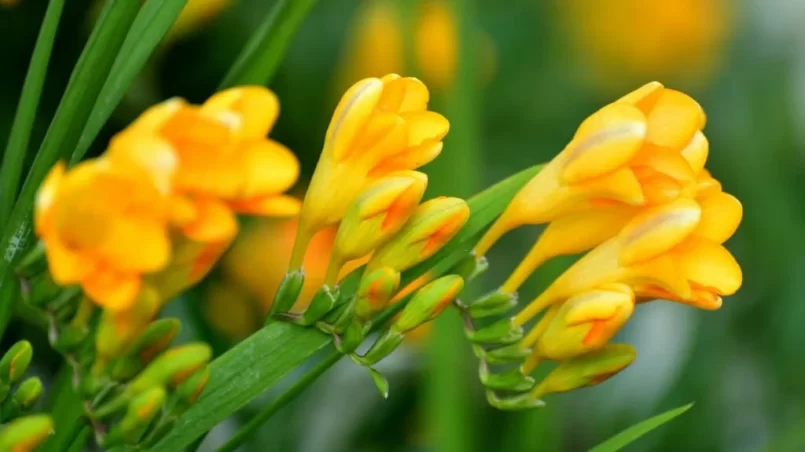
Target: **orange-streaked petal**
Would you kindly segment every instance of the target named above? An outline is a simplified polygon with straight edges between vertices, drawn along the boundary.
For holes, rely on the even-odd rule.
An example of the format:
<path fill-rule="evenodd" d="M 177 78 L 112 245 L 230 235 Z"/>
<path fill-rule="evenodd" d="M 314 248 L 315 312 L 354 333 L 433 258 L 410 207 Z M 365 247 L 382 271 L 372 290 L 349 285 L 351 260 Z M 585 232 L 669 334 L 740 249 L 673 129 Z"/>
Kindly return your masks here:
<path fill-rule="evenodd" d="M 737 229 L 741 221 L 743 212 L 742 205 L 738 199 L 731 195 L 723 192 L 718 192 L 710 195 L 701 197 L 697 199 L 702 209 L 702 215 L 700 223 L 694 232 L 696 236 L 702 237 L 717 243 L 723 243 L 731 237 Z"/>
<path fill-rule="evenodd" d="M 646 137 L 646 119 L 642 112 L 634 106 L 616 103 L 606 106 L 586 119 L 579 127 L 573 139 L 564 151 L 564 169 L 561 177 L 568 183 L 575 183 L 604 175 L 626 164 L 640 149 Z"/>
<path fill-rule="evenodd" d="M 680 269 L 687 279 L 701 288 L 705 288 L 723 296 L 734 294 L 740 287 L 742 283 L 742 271 L 736 260 L 725 247 L 705 239 L 692 237 L 674 252 L 678 257 Z"/>
<path fill-rule="evenodd" d="M 701 216 L 701 209 L 695 201 L 683 198 L 667 204 L 651 208 L 639 214 L 628 224 L 624 228 L 619 236 L 622 246 L 619 259 L 622 265 L 630 265 L 650 259 L 671 249 L 689 236 L 699 223 Z"/>

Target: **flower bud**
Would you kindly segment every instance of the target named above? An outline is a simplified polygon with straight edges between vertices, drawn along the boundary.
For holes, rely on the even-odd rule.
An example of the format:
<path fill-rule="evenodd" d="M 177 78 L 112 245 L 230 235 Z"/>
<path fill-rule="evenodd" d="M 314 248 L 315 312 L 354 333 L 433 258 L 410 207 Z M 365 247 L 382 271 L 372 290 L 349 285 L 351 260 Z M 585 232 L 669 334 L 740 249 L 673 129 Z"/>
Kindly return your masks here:
<path fill-rule="evenodd" d="M 161 305 L 161 296 L 156 290 L 147 285 L 143 285 L 137 299 L 128 309 L 116 311 L 104 310 L 99 324 L 96 342 L 96 350 L 99 361 L 103 364 L 113 358 L 122 356 L 128 352 L 138 338 L 147 327 Z"/>
<path fill-rule="evenodd" d="M 181 383 L 208 363 L 212 356 L 212 351 L 208 345 L 203 343 L 191 343 L 166 351 L 148 365 L 145 370 L 130 383 L 126 391 L 130 395 L 139 394 L 151 387 L 170 384 L 175 386 Z"/>
<path fill-rule="evenodd" d="M 546 377 L 533 392 L 533 396 L 537 398 L 549 393 L 565 392 L 584 387 L 599 384 L 616 374 L 631 364 L 636 355 L 636 351 L 632 346 L 624 344 L 611 344 L 591 353 L 563 362 Z"/>
<path fill-rule="evenodd" d="M 367 266 L 367 271 L 386 266 L 401 272 L 408 269 L 430 257 L 445 245 L 464 225 L 469 217 L 470 212 L 466 202 L 458 198 L 440 197 L 422 203 L 409 221 L 395 237 L 377 250 Z"/>
<path fill-rule="evenodd" d="M 413 214 L 423 195 L 427 184 L 427 177 L 422 173 L 414 171 L 405 171 L 392 174 L 372 184 L 351 203 L 338 229 L 327 278 L 328 284 L 334 284 L 343 264 L 350 260 L 359 258 L 369 253 L 397 234 Z"/>
<path fill-rule="evenodd" d="M 422 287 L 407 305 L 392 326 L 394 330 L 405 333 L 414 329 L 420 325 L 433 319 L 447 307 L 463 289 L 464 282 L 462 278 L 456 275 L 449 275 L 440 278 Z"/>
<path fill-rule="evenodd" d="M 209 380 L 209 368 L 205 367 L 204 369 L 199 370 L 177 386 L 176 393 L 179 399 L 179 404 L 185 409 L 195 403 L 196 401 L 204 390 Z"/>
<path fill-rule="evenodd" d="M 33 355 L 33 350 L 31 344 L 27 341 L 23 340 L 16 343 L 6 352 L 0 362 L 0 380 L 8 384 L 13 384 L 20 380 L 27 370 Z"/>
<path fill-rule="evenodd" d="M 126 413 L 120 423 L 113 427 L 104 439 L 102 444 L 106 448 L 111 448 L 122 443 L 132 445 L 137 444 L 159 414 L 165 405 L 167 395 L 165 389 L 160 386 L 155 386 L 145 391 L 141 394 L 133 398 L 129 404 Z"/>
<path fill-rule="evenodd" d="M 400 279 L 400 273 L 393 269 L 388 267 L 381 267 L 363 276 L 360 283 L 356 296 L 355 314 L 359 319 L 367 320 L 383 310 L 391 299 L 399 287 Z"/>
<path fill-rule="evenodd" d="M 41 397 L 43 393 L 43 385 L 41 380 L 37 377 L 30 377 L 21 383 L 14 395 L 13 399 L 21 411 L 25 411 L 33 407 L 33 406 Z"/>
<path fill-rule="evenodd" d="M 628 286 L 621 284 L 613 284 L 572 297 L 563 304 L 556 316 L 552 318 L 546 329 L 536 342 L 534 352 L 542 358 L 561 361 L 579 356 L 602 347 L 614 336 L 630 317 L 634 308 L 634 294 Z"/>
<path fill-rule="evenodd" d="M 17 419 L 3 427 L 0 431 L 0 450 L 18 452 L 32 452 L 47 439 L 47 437 L 53 433 L 53 420 L 48 415 L 33 415 Z"/>
<path fill-rule="evenodd" d="M 133 377 L 158 355 L 167 348 L 179 332 L 181 325 L 179 319 L 169 318 L 165 318 L 151 323 L 137 340 L 133 346 L 131 351 L 125 356 L 112 362 L 110 373 L 112 378 L 118 380 L 126 380 Z"/>

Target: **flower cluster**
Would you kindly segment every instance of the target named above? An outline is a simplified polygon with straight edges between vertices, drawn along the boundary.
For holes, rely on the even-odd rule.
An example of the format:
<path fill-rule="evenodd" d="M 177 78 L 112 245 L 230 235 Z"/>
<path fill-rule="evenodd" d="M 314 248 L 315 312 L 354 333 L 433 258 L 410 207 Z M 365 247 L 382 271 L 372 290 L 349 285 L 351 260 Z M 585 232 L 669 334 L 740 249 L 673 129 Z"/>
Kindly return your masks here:
<path fill-rule="evenodd" d="M 60 163 L 49 174 L 39 191 L 35 213 L 36 232 L 45 245 L 50 271 L 55 281 L 62 285 L 79 284 L 94 302 L 108 310 L 123 311 L 130 309 L 144 285 L 151 285 L 159 291 L 163 302 L 204 276 L 233 239 L 237 231 L 236 213 L 285 216 L 297 214 L 298 201 L 281 194 L 295 182 L 298 174 L 298 162 L 289 150 L 266 137 L 278 114 L 278 102 L 272 92 L 260 87 L 241 87 L 218 93 L 199 106 L 191 105 L 180 99 L 172 99 L 150 109 L 131 125 L 112 139 L 108 149 L 102 157 L 83 162 L 68 170 Z"/>
<path fill-rule="evenodd" d="M 274 299 L 272 312 L 286 319 L 305 325 L 316 324 L 320 329 L 333 334 L 337 346 L 343 353 L 351 353 L 363 340 L 374 318 L 388 306 L 398 292 L 402 273 L 432 256 L 456 235 L 470 216 L 467 202 L 457 198 L 439 197 L 422 202 L 428 180 L 426 175 L 413 170 L 434 159 L 442 151 L 442 140 L 450 126 L 444 117 L 428 109 L 429 91 L 418 79 L 390 75 L 362 80 L 348 90 L 337 107 L 325 139 L 324 148 L 303 203 L 289 270 Z M 464 280 L 452 274 L 436 280 L 429 286 L 422 287 L 392 328 L 396 338 L 431 319 L 449 304 L 461 289 Z M 312 237 L 318 232 L 338 223 L 323 284 L 302 314 L 287 314 L 303 289 L 305 274 L 302 264 Z M 341 278 L 345 268 L 356 262 L 366 262 L 356 280 L 357 288 L 350 296 L 340 297 Z M 387 353 L 400 342 L 388 339 L 380 349 Z M 383 353 L 373 352 L 371 361 L 355 360 L 365 365 L 374 363 Z"/>
<path fill-rule="evenodd" d="M 655 82 L 644 86 L 594 113 L 581 124 L 568 146 L 524 186 L 473 250 L 481 258 L 505 232 L 525 224 L 548 224 L 530 252 L 498 290 L 469 308 L 477 310 L 487 309 L 494 305 L 510 306 L 521 284 L 545 261 L 556 256 L 586 253 L 513 318 L 470 334 L 478 342 L 495 344 L 495 337 L 516 338 L 515 344 L 496 350 L 478 350 L 481 357 L 526 359 L 518 370 L 525 379 L 544 359 L 563 363 L 544 382 L 516 402 L 526 406 L 537 402 L 543 394 L 596 383 L 626 367 L 634 357 L 633 348 L 607 344 L 630 317 L 637 303 L 662 298 L 704 309 L 719 309 L 723 296 L 734 294 L 742 282 L 741 268 L 722 244 L 736 231 L 742 216 L 741 202 L 721 190 L 721 185 L 704 168 L 710 146 L 702 131 L 706 116 L 697 102 L 688 96 Z M 554 381 L 568 377 L 568 369 L 587 375 L 576 385 L 559 390 Z M 522 331 L 542 312 L 543 314 L 523 337 Z M 596 354 L 606 355 L 607 359 L 590 359 Z"/>

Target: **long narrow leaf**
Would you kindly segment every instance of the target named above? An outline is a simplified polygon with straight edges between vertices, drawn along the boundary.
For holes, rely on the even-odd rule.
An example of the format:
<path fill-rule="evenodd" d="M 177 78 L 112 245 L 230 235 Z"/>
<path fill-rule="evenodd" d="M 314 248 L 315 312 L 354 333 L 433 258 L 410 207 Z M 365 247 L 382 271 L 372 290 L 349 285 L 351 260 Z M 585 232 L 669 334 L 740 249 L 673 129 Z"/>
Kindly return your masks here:
<path fill-rule="evenodd" d="M 87 121 L 71 159 L 73 164 L 81 160 L 100 131 L 122 99 L 129 87 L 172 26 L 188 0 L 148 0 L 137 15 L 123 43 L 111 69 L 109 76 L 103 86 Z"/>
<path fill-rule="evenodd" d="M 5 329 L 12 313 L 15 292 L 11 287 L 15 286 L 11 269 L 21 254 L 31 243 L 31 215 L 36 191 L 50 168 L 60 159 L 67 158 L 71 154 L 115 58 L 140 6 L 140 2 L 131 0 L 109 0 L 106 5 L 72 73 L 65 92 L 21 190 L 20 195 L 4 228 L 0 248 L 3 258 L 0 262 L 0 337 Z"/>
<path fill-rule="evenodd" d="M 316 0 L 278 0 L 246 45 L 236 61 L 221 83 L 221 89 L 239 85 L 253 84 L 266 86 L 273 76 L 292 38 Z"/>
<path fill-rule="evenodd" d="M 620 450 L 639 438 L 664 424 L 689 410 L 693 406 L 693 402 L 684 406 L 663 413 L 645 420 L 628 428 L 595 447 L 589 452 L 614 452 Z"/>
<path fill-rule="evenodd" d="M 210 368 L 210 378 L 206 389 L 193 407 L 184 414 L 167 437 L 155 446 L 151 451 L 180 450 L 241 408 L 251 400 L 272 387 L 285 376 L 331 342 L 331 338 L 312 328 L 304 328 L 282 322 L 273 322 L 237 345 L 211 363 Z M 491 187 L 469 200 L 471 216 L 467 224 L 451 242 L 428 261 L 406 272 L 403 276 L 404 281 L 410 282 L 427 270 L 437 274 L 445 272 L 466 255 L 476 237 L 499 215 L 516 192 L 540 169 L 536 166 L 517 174 Z"/>
<path fill-rule="evenodd" d="M 23 86 L 18 106 L 3 159 L 2 167 L 0 171 L 0 228 L 5 226 L 15 202 L 29 145 L 31 133 L 34 124 L 42 90 L 46 77 L 50 57 L 64 4 L 64 0 L 51 0 L 48 5 L 33 53 Z"/>

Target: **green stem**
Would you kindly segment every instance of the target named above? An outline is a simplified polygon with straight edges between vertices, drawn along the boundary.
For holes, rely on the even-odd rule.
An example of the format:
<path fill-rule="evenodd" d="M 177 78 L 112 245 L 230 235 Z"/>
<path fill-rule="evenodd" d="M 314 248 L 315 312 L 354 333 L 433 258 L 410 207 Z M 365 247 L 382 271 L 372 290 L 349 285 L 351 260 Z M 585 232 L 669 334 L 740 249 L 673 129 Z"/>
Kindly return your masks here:
<path fill-rule="evenodd" d="M 251 435 L 260 427 L 271 418 L 272 415 L 292 401 L 309 387 L 315 380 L 340 359 L 343 355 L 335 351 L 331 351 L 330 354 L 319 362 L 271 403 L 265 407 L 253 418 L 233 435 L 228 442 L 218 449 L 218 452 L 230 452 L 235 450 L 246 442 Z"/>
<path fill-rule="evenodd" d="M 78 433 L 73 441 L 70 445 L 64 452 L 82 452 L 85 448 L 86 444 L 90 437 L 92 433 L 92 429 L 88 426 L 84 426 Z"/>
<path fill-rule="evenodd" d="M 40 98 L 54 41 L 64 4 L 64 0 L 51 0 L 48 5 L 26 76 L 7 146 L 4 154 L 2 167 L 0 171 L 0 225 L 5 226 L 15 203 L 23 171 L 23 167 Z"/>
<path fill-rule="evenodd" d="M 281 61 L 289 44 L 301 24 L 317 0 L 278 0 L 258 29 L 252 36 L 220 85 L 219 89 L 248 84 L 265 85 L 269 83 Z"/>

